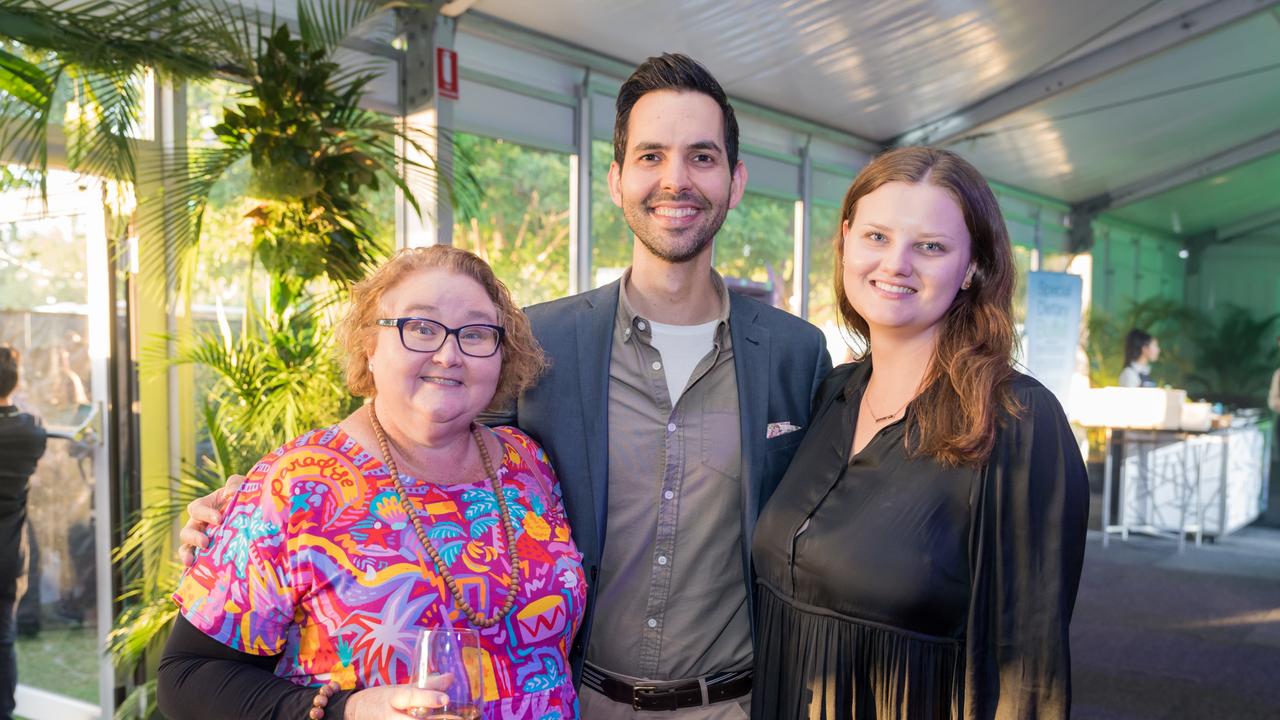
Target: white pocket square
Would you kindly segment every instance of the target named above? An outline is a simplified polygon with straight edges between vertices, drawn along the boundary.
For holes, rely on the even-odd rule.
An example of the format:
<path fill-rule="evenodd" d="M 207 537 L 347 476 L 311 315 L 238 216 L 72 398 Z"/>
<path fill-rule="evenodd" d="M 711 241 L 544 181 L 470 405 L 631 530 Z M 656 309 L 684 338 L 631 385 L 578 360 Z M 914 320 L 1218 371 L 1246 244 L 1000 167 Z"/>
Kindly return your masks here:
<path fill-rule="evenodd" d="M 775 422 L 767 424 L 766 433 L 766 439 L 771 439 L 800 430 L 801 428 L 789 422 L 785 421 L 783 422 Z"/>

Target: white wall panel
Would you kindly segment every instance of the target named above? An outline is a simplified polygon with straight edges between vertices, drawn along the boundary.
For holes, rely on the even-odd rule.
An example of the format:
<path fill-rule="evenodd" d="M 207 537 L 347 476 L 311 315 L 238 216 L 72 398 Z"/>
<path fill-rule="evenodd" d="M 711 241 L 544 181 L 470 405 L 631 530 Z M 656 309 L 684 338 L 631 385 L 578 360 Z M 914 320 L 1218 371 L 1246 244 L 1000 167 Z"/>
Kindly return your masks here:
<path fill-rule="evenodd" d="M 854 175 L 843 175 L 815 169 L 812 174 L 811 197 L 812 202 L 840 205 L 843 201 L 844 196 L 853 180 Z"/>
<path fill-rule="evenodd" d="M 1257 318 L 1280 311 L 1280 273 L 1275 272 L 1280 265 L 1280 247 L 1273 239 L 1264 238 L 1256 242 L 1243 242 L 1209 246 L 1203 253 L 1197 285 L 1187 299 L 1189 305 L 1210 312 L 1221 311 L 1228 303 L 1249 308 Z"/>
<path fill-rule="evenodd" d="M 846 169 L 850 178 L 854 177 L 871 159 L 871 154 L 847 145 L 843 145 L 820 138 L 815 137 L 810 141 L 809 148 L 810 157 L 814 163 Z"/>
<path fill-rule="evenodd" d="M 616 111 L 615 107 L 616 97 L 596 92 L 592 92 L 590 99 L 590 110 L 593 139 L 606 140 L 612 142 Z"/>
<path fill-rule="evenodd" d="M 459 68 L 472 69 L 518 83 L 573 98 L 585 74 L 584 68 L 568 64 L 528 51 L 467 33 L 459 29 L 455 38 L 455 49 L 458 54 Z"/>
<path fill-rule="evenodd" d="M 758 146 L 773 152 L 794 156 L 799 159 L 800 148 L 804 145 L 805 137 L 791 130 L 766 122 L 745 114 L 735 108 L 735 115 L 739 124 L 740 143 Z"/>
<path fill-rule="evenodd" d="M 746 165 L 748 172 L 747 190 L 797 200 L 800 196 L 800 166 L 740 151 L 740 158 Z"/>
<path fill-rule="evenodd" d="M 459 99 L 455 104 L 455 130 L 485 135 L 558 152 L 571 153 L 576 151 L 574 132 L 574 112 L 571 108 L 514 92 L 462 79 L 459 86 Z"/>

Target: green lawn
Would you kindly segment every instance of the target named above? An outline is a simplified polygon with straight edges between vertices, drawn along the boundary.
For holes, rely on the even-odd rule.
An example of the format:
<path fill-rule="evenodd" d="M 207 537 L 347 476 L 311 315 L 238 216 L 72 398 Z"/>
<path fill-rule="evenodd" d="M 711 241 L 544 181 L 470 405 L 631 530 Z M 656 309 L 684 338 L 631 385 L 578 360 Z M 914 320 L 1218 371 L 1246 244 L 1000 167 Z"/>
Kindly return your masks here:
<path fill-rule="evenodd" d="M 99 701 L 98 689 L 99 657 L 95 627 L 85 626 L 78 628 L 53 628 L 42 630 L 36 638 L 19 637 L 16 644 L 17 649 L 20 683 L 95 704 Z"/>

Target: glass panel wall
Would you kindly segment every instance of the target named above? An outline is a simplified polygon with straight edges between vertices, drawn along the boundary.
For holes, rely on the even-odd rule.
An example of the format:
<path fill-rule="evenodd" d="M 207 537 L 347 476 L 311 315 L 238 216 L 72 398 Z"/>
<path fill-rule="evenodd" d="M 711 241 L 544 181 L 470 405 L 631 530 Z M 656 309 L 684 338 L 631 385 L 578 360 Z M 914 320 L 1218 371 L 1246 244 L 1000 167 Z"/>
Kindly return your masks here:
<path fill-rule="evenodd" d="M 474 217 L 457 216 L 453 229 L 453 244 L 477 254 L 491 264 L 499 278 L 508 285 L 517 304 L 528 305 L 565 296 L 569 286 L 570 220 L 569 216 L 570 160 L 569 155 L 535 149 L 502 140 L 457 132 L 454 138 L 458 152 L 458 162 L 466 162 L 485 194 Z"/>
<path fill-rule="evenodd" d="M 811 203 L 809 209 L 810 226 L 809 265 L 809 321 L 823 331 L 833 360 L 836 364 L 852 359 L 852 352 L 838 325 L 838 309 L 834 285 L 834 273 L 837 262 L 834 243 L 840 230 L 840 207 L 826 203 Z"/>
<path fill-rule="evenodd" d="M 612 202 L 608 184 L 608 173 L 613 157 L 613 143 L 595 139 L 592 143 L 591 187 L 591 262 L 593 287 L 599 287 L 619 277 L 632 260 L 633 235 L 626 223 L 621 209 Z"/>
<path fill-rule="evenodd" d="M 18 603 L 18 636 L 19 682 L 27 688 L 90 705 L 99 702 L 99 638 L 98 556 L 95 487 L 107 479 L 96 413 L 105 394 L 104 322 L 93 316 L 94 283 L 106 284 L 103 268 L 94 266 L 93 257 L 105 257 L 105 217 L 101 185 L 92 179 L 57 171 L 49 173 L 49 197 L 47 207 L 32 191 L 15 190 L 0 195 L 0 340 L 22 352 L 21 380 L 13 399 L 20 410 L 40 416 L 51 437 L 28 487 L 26 539 L 28 543 L 27 590 Z M 19 691 L 19 713 L 48 715 L 49 703 L 31 703 L 29 689 Z"/>
<path fill-rule="evenodd" d="M 246 158 L 232 166 L 212 188 L 203 219 L 199 250 L 195 261 L 197 270 L 185 289 L 192 321 L 191 336 L 229 333 L 233 338 L 238 336 L 248 309 L 264 307 L 268 291 L 268 274 L 254 261 L 251 213 L 260 202 L 250 192 L 251 167 Z M 219 141 L 212 128 L 222 121 L 222 108 L 245 101 L 238 95 L 245 86 L 227 81 L 216 80 L 189 84 L 186 93 L 187 105 L 186 132 L 188 145 L 193 148 L 216 146 Z M 395 187 L 388 184 L 373 192 L 368 192 L 365 199 L 377 219 L 375 240 L 388 253 L 395 247 Z M 197 457 L 210 455 L 209 435 L 201 409 L 208 399 L 216 381 L 215 372 L 203 365 L 196 365 L 193 386 L 196 431 L 195 438 Z"/>
<path fill-rule="evenodd" d="M 752 294 L 774 306 L 792 312 L 794 245 L 793 221 L 795 204 L 793 200 L 785 200 L 747 191 L 736 209 L 730 211 L 716 239 L 714 262 L 716 268 L 730 283 L 747 284 Z"/>

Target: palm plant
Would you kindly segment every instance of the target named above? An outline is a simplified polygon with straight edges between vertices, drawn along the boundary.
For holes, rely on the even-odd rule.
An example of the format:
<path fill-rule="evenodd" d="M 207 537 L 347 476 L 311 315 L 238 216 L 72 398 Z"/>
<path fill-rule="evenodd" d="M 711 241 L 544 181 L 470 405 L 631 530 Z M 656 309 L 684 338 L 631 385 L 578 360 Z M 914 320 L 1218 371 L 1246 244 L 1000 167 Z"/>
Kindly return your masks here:
<path fill-rule="evenodd" d="M 246 20 L 230 23 L 224 35 L 235 47 L 247 83 L 242 102 L 225 110 L 223 120 L 213 128 L 216 145 L 189 149 L 166 158 L 161 169 L 166 182 L 165 199 L 142 217 L 144 226 L 157 226 L 167 241 L 154 252 L 178 260 L 169 267 L 191 272 L 201 236 L 202 219 L 211 190 L 235 163 L 248 160 L 252 167 L 249 193 L 257 202 L 248 215 L 253 221 L 254 253 L 272 279 L 271 307 L 280 312 L 299 298 L 307 281 L 321 276 L 340 286 L 359 278 L 379 256 L 372 230 L 375 225 L 364 196 L 389 183 L 399 188 L 415 212 L 420 210 L 411 188 L 434 184 L 440 175 L 428 150 L 431 138 L 421 131 L 409 131 L 394 119 L 359 106 L 377 72 L 366 67 L 341 66 L 334 57 L 344 37 L 392 4 L 330 0 L 315 4 L 300 2 L 297 35 L 285 24 L 266 32 Z M 438 183 L 440 189 L 465 205 L 478 196 L 477 184 L 464 172 L 453 182 Z"/>
<path fill-rule="evenodd" d="M 131 183 L 137 179 L 137 157 L 134 139 L 141 135 L 143 88 L 140 80 L 147 68 L 174 82 L 203 77 L 232 67 L 233 55 L 218 43 L 224 23 L 211 6 L 194 4 L 186 0 L 134 0 L 120 4 L 106 0 L 62 0 L 49 3 L 26 0 L 0 0 L 0 144 L 7 152 L 6 160 L 36 171 L 43 194 L 52 134 L 64 133 L 70 170 Z M 56 100 L 74 98 L 76 110 L 58 127 L 52 123 L 59 109 Z"/>
<path fill-rule="evenodd" d="M 1191 339 L 1187 331 L 1200 320 L 1195 312 L 1172 300 L 1161 298 L 1150 298 L 1133 302 L 1122 311 L 1112 315 L 1096 309 L 1091 310 L 1087 325 L 1086 353 L 1090 364 L 1090 381 L 1093 386 L 1115 386 L 1124 365 L 1124 338 L 1131 328 L 1139 328 L 1157 337 L 1162 349 L 1161 359 L 1151 370 L 1159 383 L 1185 388 L 1192 366 Z"/>
<path fill-rule="evenodd" d="M 388 250 L 379 244 L 366 197 L 394 185 L 416 210 L 412 188 L 436 184 L 467 212 L 480 195 L 476 181 L 467 173 L 443 183 L 427 149 L 430 139 L 360 105 L 376 73 L 372 68 L 339 65 L 334 56 L 344 39 L 394 3 L 356 0 L 302 0 L 295 29 L 271 19 L 265 27 L 256 12 L 225 0 L 64 0 L 50 4 L 21 0 L 0 0 L 0 144 L 25 171 L 0 174 L 0 184 L 42 183 L 56 131 L 51 123 L 61 93 L 70 92 L 78 110 L 64 122 L 68 162 L 75 171 L 162 188 L 159 197 L 145 198 L 136 223 L 146 233 L 164 238 L 143 259 L 152 268 L 166 267 L 181 288 L 197 266 L 203 218 L 213 189 L 238 162 L 251 165 L 253 259 L 270 281 L 266 299 L 246 299 L 246 316 L 236 333 L 223 318 L 219 330 L 163 340 L 181 346 L 176 359 L 156 345 L 144 359 L 144 372 L 173 362 L 195 364 L 214 377 L 201 405 L 208 451 L 172 483 L 168 500 L 142 509 L 114 556 L 126 579 L 123 610 L 108 641 L 121 671 L 129 674 L 168 629 L 176 613 L 169 599 L 180 573 L 168 549 L 175 523 L 190 500 L 211 491 L 283 440 L 342 416 L 355 402 L 344 390 L 333 346 L 333 303 Z M 215 144 L 141 159 L 137 151 L 142 86 L 137 80 L 146 69 L 175 81 L 226 75 L 247 83 L 240 99 L 214 127 Z M 120 707 L 117 717 L 148 716 L 155 683 L 143 682 Z"/>
<path fill-rule="evenodd" d="M 1280 316 L 1276 314 L 1259 317 L 1246 308 L 1229 304 L 1218 313 L 1216 319 L 1208 317 L 1194 327 L 1193 334 L 1196 340 L 1196 359 L 1194 370 L 1189 376 L 1189 389 L 1203 398 L 1237 408 L 1264 407 L 1270 376 L 1277 364 L 1277 352 L 1272 337 L 1271 329 Z"/>

